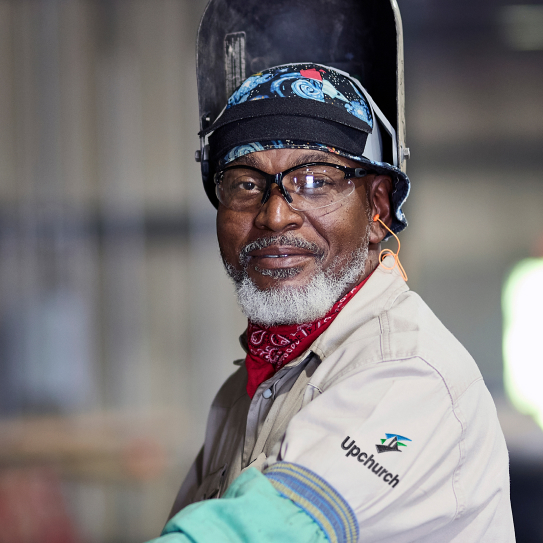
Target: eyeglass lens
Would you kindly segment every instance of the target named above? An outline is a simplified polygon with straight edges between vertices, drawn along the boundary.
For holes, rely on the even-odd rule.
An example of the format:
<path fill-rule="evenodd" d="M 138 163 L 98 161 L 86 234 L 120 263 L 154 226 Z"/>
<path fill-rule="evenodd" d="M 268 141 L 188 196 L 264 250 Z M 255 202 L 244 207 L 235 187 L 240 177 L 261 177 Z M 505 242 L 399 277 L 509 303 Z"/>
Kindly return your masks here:
<path fill-rule="evenodd" d="M 303 211 L 326 207 L 344 199 L 354 191 L 355 186 L 351 179 L 346 179 L 343 171 L 332 166 L 313 165 L 302 167 L 286 174 L 282 180 L 283 187 L 290 194 L 292 201 L 289 205 L 296 210 Z M 223 172 L 217 186 L 217 195 L 220 202 L 227 207 L 236 210 L 246 210 L 259 208 L 266 189 L 266 178 L 256 170 L 235 168 Z"/>

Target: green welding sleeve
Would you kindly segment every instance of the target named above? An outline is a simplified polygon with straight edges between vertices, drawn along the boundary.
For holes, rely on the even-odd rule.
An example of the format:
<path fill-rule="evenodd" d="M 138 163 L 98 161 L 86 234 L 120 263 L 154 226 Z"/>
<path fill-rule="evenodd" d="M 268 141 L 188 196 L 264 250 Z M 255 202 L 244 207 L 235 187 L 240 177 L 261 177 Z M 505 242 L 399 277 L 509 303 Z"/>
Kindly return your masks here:
<path fill-rule="evenodd" d="M 253 467 L 242 473 L 230 486 L 221 499 L 213 499 L 189 505 L 178 513 L 167 523 L 161 536 L 147 543 L 240 543 L 244 542 L 259 543 L 282 543 L 286 541 L 295 541 L 301 543 L 326 543 L 328 538 L 324 530 L 305 509 L 301 507 L 278 491 L 269 479 Z"/>

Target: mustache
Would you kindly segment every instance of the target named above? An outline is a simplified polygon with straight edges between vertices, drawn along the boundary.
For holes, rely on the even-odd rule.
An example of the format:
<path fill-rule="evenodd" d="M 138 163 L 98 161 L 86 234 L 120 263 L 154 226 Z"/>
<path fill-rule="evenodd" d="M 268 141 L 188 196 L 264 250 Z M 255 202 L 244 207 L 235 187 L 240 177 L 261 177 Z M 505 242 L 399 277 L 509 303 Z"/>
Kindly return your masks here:
<path fill-rule="evenodd" d="M 321 261 L 325 254 L 317 244 L 310 242 L 299 236 L 291 234 L 281 234 L 283 235 L 272 236 L 259 238 L 245 245 L 240 252 L 239 260 L 241 265 L 245 265 L 249 259 L 249 253 L 252 251 L 261 249 L 276 245 L 284 247 L 288 246 L 302 249 L 314 254 Z"/>

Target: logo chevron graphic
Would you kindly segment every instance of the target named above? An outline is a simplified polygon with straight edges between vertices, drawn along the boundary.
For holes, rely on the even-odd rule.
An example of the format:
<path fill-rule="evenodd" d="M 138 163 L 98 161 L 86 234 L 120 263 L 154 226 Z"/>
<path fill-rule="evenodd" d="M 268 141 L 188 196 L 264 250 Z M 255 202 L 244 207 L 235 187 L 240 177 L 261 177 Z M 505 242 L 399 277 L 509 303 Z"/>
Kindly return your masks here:
<path fill-rule="evenodd" d="M 393 451 L 398 452 L 402 452 L 401 447 L 407 447 L 406 443 L 403 441 L 407 441 L 411 442 L 412 440 L 404 436 L 398 435 L 400 434 L 385 433 L 386 438 L 380 438 L 381 443 L 376 445 L 377 451 L 378 453 L 391 452 Z"/>

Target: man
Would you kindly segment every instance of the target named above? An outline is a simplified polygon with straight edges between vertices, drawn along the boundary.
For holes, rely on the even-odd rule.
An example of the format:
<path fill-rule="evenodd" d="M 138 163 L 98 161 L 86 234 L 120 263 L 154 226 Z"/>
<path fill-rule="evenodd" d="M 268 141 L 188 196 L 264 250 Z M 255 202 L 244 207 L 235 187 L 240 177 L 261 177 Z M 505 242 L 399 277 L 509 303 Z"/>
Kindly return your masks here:
<path fill-rule="evenodd" d="M 200 132 L 209 141 L 209 149 L 202 145 L 204 184 L 213 183 L 218 206 L 217 233 L 222 257 L 249 323 L 241 341 L 248 355 L 215 397 L 208 422 L 205 444 L 181 488 L 160 542 L 257 541 L 322 541 L 513 542 L 514 536 L 509 499 L 507 451 L 491 397 L 473 360 L 418 296 L 409 290 L 397 253 L 381 251 L 380 242 L 407 226 L 401 207 L 410 189 L 405 172 L 383 158 L 399 154 L 387 153 L 387 130 L 397 145 L 392 128 L 360 81 L 340 70 L 317 63 L 290 63 L 267 68 L 246 79 L 229 98 L 226 109 Z"/>

